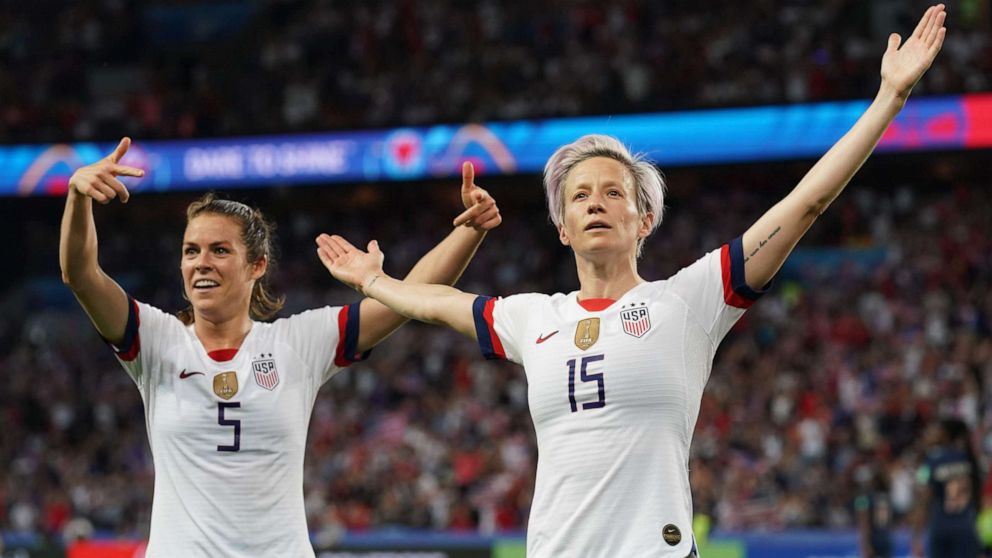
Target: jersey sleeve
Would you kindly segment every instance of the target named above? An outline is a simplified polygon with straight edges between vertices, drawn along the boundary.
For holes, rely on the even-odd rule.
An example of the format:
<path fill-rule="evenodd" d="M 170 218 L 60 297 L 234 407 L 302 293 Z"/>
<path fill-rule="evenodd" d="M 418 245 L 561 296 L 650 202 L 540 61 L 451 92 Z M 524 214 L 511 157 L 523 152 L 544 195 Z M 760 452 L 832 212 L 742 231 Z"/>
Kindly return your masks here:
<path fill-rule="evenodd" d="M 178 318 L 150 305 L 140 302 L 128 296 L 128 318 L 123 340 L 119 347 L 108 342 L 121 365 L 142 391 L 145 391 L 155 370 L 155 356 L 161 352 L 163 348 L 172 344 L 177 336 L 183 335 L 184 326 Z"/>
<path fill-rule="evenodd" d="M 339 307 L 325 307 L 306 311 L 292 316 L 286 319 L 286 341 L 299 355 L 321 385 L 340 370 L 353 363 L 367 358 L 371 351 L 358 354 L 357 350 L 360 321 L 360 303 Z"/>
<path fill-rule="evenodd" d="M 683 299 L 713 342 L 718 343 L 749 307 L 767 291 L 768 284 L 760 292 L 752 289 L 745 283 L 743 246 L 742 239 L 738 238 L 709 253 L 677 273 L 671 280 L 671 287 L 675 293 Z"/>
<path fill-rule="evenodd" d="M 478 342 L 483 356 L 488 359 L 504 359 L 521 364 L 522 358 L 520 351 L 521 340 L 526 334 L 528 322 L 530 317 L 546 295 L 532 294 L 496 298 L 485 296 L 478 296 L 473 305 L 473 312 Z"/>

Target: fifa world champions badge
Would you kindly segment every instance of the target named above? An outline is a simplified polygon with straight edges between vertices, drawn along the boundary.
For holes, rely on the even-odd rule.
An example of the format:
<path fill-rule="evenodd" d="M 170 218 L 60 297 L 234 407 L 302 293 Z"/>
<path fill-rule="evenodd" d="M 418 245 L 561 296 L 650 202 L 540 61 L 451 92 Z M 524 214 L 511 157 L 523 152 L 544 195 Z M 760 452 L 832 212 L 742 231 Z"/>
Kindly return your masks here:
<path fill-rule="evenodd" d="M 215 375 L 213 379 L 213 390 L 216 395 L 221 398 L 227 400 L 231 399 L 238 391 L 238 380 L 236 372 L 232 371 L 228 371 Z"/>
<path fill-rule="evenodd" d="M 583 351 L 588 349 L 598 341 L 600 330 L 600 319 L 596 317 L 594 318 L 587 318 L 579 321 L 576 328 L 574 339 L 575 345 Z"/>
<path fill-rule="evenodd" d="M 273 390 L 278 384 L 280 380 L 274 360 L 271 353 L 261 354 L 259 359 L 253 360 L 252 365 L 255 381 L 261 387 L 267 390 Z"/>
<path fill-rule="evenodd" d="M 625 333 L 634 337 L 639 338 L 646 334 L 651 328 L 649 312 L 647 307 L 644 303 L 640 303 L 632 308 L 621 310 L 620 314 L 622 329 Z"/>

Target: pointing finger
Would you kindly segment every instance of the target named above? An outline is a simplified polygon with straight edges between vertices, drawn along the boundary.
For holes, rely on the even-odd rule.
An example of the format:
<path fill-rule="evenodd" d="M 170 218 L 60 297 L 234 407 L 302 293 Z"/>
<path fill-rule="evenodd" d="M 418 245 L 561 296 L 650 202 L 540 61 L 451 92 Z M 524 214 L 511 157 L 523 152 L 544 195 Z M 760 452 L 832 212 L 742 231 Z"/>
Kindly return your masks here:
<path fill-rule="evenodd" d="M 108 157 L 109 160 L 114 163 L 118 163 L 121 159 L 127 152 L 130 146 L 131 142 L 130 137 L 124 137 L 112 153 Z"/>
<path fill-rule="evenodd" d="M 145 173 L 143 169 L 127 166 L 114 164 L 109 169 L 113 174 L 120 176 L 143 177 Z"/>
<path fill-rule="evenodd" d="M 474 167 L 472 163 L 468 161 L 464 161 L 462 167 L 462 174 L 463 178 L 462 191 L 464 193 L 471 191 L 474 186 Z"/>

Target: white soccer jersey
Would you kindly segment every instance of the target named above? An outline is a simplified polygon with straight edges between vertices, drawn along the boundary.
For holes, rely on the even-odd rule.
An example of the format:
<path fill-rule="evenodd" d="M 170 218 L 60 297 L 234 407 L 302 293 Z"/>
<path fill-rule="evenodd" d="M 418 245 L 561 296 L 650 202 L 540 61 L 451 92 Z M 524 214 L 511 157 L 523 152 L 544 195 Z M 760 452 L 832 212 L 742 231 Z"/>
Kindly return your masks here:
<path fill-rule="evenodd" d="M 314 556 L 307 529 L 303 493 L 304 448 L 313 404 L 320 386 L 343 367 L 366 355 L 355 355 L 359 321 L 359 305 L 319 308 L 270 323 L 255 322 L 236 354 L 208 355 L 191 326 L 185 326 L 174 316 L 132 299 L 125 340 L 116 355 L 141 392 L 145 410 L 147 431 L 155 466 L 155 478 L 150 537 L 146 557 L 295 557 Z"/>
<path fill-rule="evenodd" d="M 536 484 L 527 533 L 527 558 L 592 557 L 688 557 L 695 549 L 691 530 L 692 504 L 688 476 L 689 449 L 703 391 L 718 344 L 748 306 L 761 295 L 745 285 L 741 239 L 708 254 L 667 280 L 640 284 L 601 311 L 588 311 L 579 304 L 576 294 L 526 294 L 497 299 L 479 296 L 474 305 L 477 335 L 486 358 L 504 358 L 523 365 L 529 385 L 528 397 L 539 449 Z"/>

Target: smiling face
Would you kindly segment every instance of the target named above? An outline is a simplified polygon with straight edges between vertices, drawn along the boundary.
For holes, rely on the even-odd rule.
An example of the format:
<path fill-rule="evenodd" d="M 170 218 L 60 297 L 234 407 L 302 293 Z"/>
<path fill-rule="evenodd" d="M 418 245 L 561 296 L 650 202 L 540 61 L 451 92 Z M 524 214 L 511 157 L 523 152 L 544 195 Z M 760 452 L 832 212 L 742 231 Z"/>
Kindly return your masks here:
<path fill-rule="evenodd" d="M 629 255 L 632 259 L 636 254 L 638 240 L 645 237 L 650 233 L 653 215 L 640 216 L 638 212 L 637 196 L 631 175 L 622 163 L 608 157 L 593 157 L 575 165 L 568 175 L 564 190 L 564 206 L 562 224 L 559 228 L 560 239 L 563 244 L 571 246 L 577 255 L 604 253 Z"/>
<path fill-rule="evenodd" d="M 216 323 L 236 318 L 241 314 L 247 316 L 254 283 L 264 274 L 267 263 L 265 257 L 253 264 L 248 263 L 247 249 L 242 239 L 242 228 L 237 220 L 221 215 L 204 213 L 189 221 L 183 239 L 181 266 L 185 292 L 197 316 Z"/>

